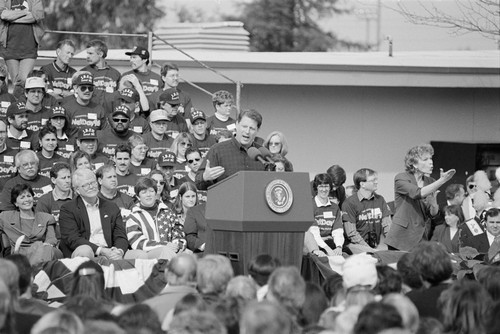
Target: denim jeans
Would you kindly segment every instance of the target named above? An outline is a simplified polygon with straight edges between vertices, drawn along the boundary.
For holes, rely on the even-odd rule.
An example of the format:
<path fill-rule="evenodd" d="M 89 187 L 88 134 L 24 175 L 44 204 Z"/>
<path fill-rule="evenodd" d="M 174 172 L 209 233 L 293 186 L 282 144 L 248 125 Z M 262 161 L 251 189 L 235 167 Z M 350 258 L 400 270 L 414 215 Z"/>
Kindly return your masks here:
<path fill-rule="evenodd" d="M 32 71 L 35 63 L 35 59 L 30 58 L 18 60 L 14 59 L 6 60 L 6 65 L 14 87 L 13 94 L 17 99 L 24 94 L 24 87 L 26 79 L 30 71 Z"/>

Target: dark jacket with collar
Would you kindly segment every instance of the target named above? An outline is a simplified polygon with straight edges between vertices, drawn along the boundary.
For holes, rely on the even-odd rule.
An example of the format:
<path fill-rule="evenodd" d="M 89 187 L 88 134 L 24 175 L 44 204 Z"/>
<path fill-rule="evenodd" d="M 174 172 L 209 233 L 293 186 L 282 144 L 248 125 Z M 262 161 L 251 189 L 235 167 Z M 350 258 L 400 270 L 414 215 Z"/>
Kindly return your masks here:
<path fill-rule="evenodd" d="M 94 244 L 89 241 L 91 231 L 89 218 L 87 212 L 83 199 L 78 195 L 76 198 L 64 204 L 61 208 L 59 219 L 61 234 L 61 249 L 65 257 L 70 257 L 72 252 L 79 246 L 84 245 L 89 245 L 95 253 L 99 246 Z M 99 210 L 104 237 L 108 247 L 116 247 L 126 252 L 128 248 L 128 242 L 125 230 L 125 225 L 120 214 L 120 210 L 117 205 L 107 200 L 99 198 Z"/>

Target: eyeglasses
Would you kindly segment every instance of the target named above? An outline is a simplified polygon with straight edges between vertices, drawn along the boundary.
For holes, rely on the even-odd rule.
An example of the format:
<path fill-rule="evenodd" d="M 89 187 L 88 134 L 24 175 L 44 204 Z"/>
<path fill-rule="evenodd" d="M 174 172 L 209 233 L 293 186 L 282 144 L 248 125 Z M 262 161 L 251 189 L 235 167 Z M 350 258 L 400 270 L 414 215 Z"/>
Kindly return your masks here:
<path fill-rule="evenodd" d="M 88 190 L 97 186 L 97 181 L 93 181 L 85 184 L 83 184 L 79 186 L 85 190 Z"/>
<path fill-rule="evenodd" d="M 118 123 L 125 123 L 129 122 L 129 119 L 121 118 L 113 118 L 113 122 Z"/>
<path fill-rule="evenodd" d="M 281 142 L 269 142 L 269 146 L 277 146 L 281 145 Z"/>
<path fill-rule="evenodd" d="M 0 76 L 0 81 L 5 81 L 6 77 L 4 76 Z"/>
<path fill-rule="evenodd" d="M 365 182 L 378 183 L 378 179 L 376 178 L 374 179 L 363 181 Z"/>
<path fill-rule="evenodd" d="M 33 166 L 36 166 L 37 164 L 38 163 L 34 161 L 32 162 L 28 162 L 21 164 L 21 167 L 26 168 Z"/>
<path fill-rule="evenodd" d="M 196 159 L 191 159 L 187 160 L 189 164 L 190 163 L 191 164 L 196 161 L 197 162 L 198 162 L 202 159 L 200 158 L 194 158 Z"/>
<path fill-rule="evenodd" d="M 189 147 L 193 146 L 192 145 L 192 144 L 187 142 L 180 142 L 179 145 Z"/>
<path fill-rule="evenodd" d="M 90 91 L 88 92 L 93 92 L 94 90 L 94 86 L 88 85 L 81 85 L 83 86 L 79 86 L 79 89 L 83 92 Z"/>
<path fill-rule="evenodd" d="M 44 90 L 40 89 L 31 89 L 27 91 L 29 92 L 27 93 L 34 94 L 44 94 Z"/>
<path fill-rule="evenodd" d="M 145 151 L 149 150 L 149 147 L 145 145 L 139 145 L 134 148 L 141 151 Z"/>

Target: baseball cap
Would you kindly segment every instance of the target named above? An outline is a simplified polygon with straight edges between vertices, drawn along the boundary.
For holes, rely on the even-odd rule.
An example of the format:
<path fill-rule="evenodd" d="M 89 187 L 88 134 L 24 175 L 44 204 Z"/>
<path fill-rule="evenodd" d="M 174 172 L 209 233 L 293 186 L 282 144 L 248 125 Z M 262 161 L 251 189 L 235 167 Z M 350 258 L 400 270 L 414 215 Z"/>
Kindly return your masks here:
<path fill-rule="evenodd" d="M 196 120 L 201 119 L 205 120 L 207 119 L 205 113 L 201 110 L 193 110 L 191 113 L 191 123 L 194 123 Z"/>
<path fill-rule="evenodd" d="M 132 55 L 139 55 L 142 59 L 146 59 L 149 58 L 149 53 L 147 49 L 143 47 L 139 46 L 134 46 L 134 49 L 131 51 L 124 53 L 129 56 Z"/>
<path fill-rule="evenodd" d="M 40 88 L 41 88 L 45 89 L 46 85 L 45 86 L 45 81 L 40 77 L 30 77 L 26 79 L 25 84 L 25 89 Z"/>
<path fill-rule="evenodd" d="M 160 102 L 165 103 L 165 102 L 171 105 L 179 105 L 180 103 L 179 93 L 175 88 L 171 88 L 166 90 L 160 95 L 160 99 L 159 97 Z"/>
<path fill-rule="evenodd" d="M 117 115 L 123 115 L 127 117 L 128 118 L 130 118 L 130 110 L 127 106 L 123 105 L 118 105 L 120 106 L 115 107 L 114 111 L 111 116 L 113 117 Z"/>
<path fill-rule="evenodd" d="M 162 167 L 167 166 L 175 166 L 176 164 L 176 154 L 170 151 L 165 151 L 160 154 L 158 158 L 158 165 Z"/>
<path fill-rule="evenodd" d="M 120 94 L 119 97 L 120 98 L 130 103 L 133 102 L 138 102 L 140 99 L 139 95 L 136 89 L 134 88 L 123 88 L 125 89 L 121 90 L 119 94 Z"/>
<path fill-rule="evenodd" d="M 79 130 L 78 137 L 79 140 L 86 139 L 97 139 L 97 136 L 96 131 L 94 128 L 86 127 Z"/>
<path fill-rule="evenodd" d="M 28 113 L 28 110 L 24 102 L 17 102 L 15 103 L 11 103 L 7 109 L 7 111 L 6 115 L 8 118 L 13 116 L 16 115 L 24 114 Z"/>
<path fill-rule="evenodd" d="M 50 115 L 49 114 L 49 119 L 51 119 L 55 117 L 62 117 L 66 118 L 66 111 L 64 107 L 60 106 L 56 106 L 52 107 Z"/>
<path fill-rule="evenodd" d="M 153 122 L 151 123 L 161 120 L 168 120 L 165 110 L 161 109 L 157 109 L 157 110 L 152 111 L 149 117 L 150 118 L 150 122 Z"/>
<path fill-rule="evenodd" d="M 372 289 L 376 286 L 378 278 L 377 274 L 376 265 L 377 260 L 371 256 L 364 253 L 353 255 L 346 259 L 345 263 L 343 265 L 343 282 L 346 289 L 356 286 L 370 286 Z"/>
<path fill-rule="evenodd" d="M 94 79 L 92 74 L 88 73 L 83 73 L 79 75 L 78 75 L 73 82 L 73 85 L 94 85 L 93 80 Z"/>

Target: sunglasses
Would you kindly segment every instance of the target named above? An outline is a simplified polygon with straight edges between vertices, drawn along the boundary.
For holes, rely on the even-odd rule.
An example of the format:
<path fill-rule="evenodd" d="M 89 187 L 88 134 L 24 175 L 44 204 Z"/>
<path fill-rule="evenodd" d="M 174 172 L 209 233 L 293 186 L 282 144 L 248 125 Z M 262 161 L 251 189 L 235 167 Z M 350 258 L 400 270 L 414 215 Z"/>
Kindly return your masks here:
<path fill-rule="evenodd" d="M 5 81 L 6 77 L 4 76 L 0 76 L 0 81 Z"/>
<path fill-rule="evenodd" d="M 269 146 L 277 146 L 281 145 L 281 142 L 269 142 Z"/>
<path fill-rule="evenodd" d="M 130 121 L 128 119 L 120 118 L 113 118 L 113 122 L 118 123 L 126 123 Z"/>
<path fill-rule="evenodd" d="M 79 86 L 79 89 L 83 92 L 90 91 L 88 92 L 93 92 L 94 90 L 94 86 L 86 85 L 82 85 L 84 86 Z"/>
<path fill-rule="evenodd" d="M 190 164 L 196 161 L 197 162 L 198 162 L 202 159 L 200 158 L 194 158 L 196 159 L 191 159 L 187 160 Z"/>
<path fill-rule="evenodd" d="M 477 187 L 476 186 L 475 184 L 469 184 L 468 187 L 471 191 L 473 189 Z"/>
<path fill-rule="evenodd" d="M 159 184 L 163 186 L 165 185 L 165 181 L 157 181 L 157 184 Z"/>

